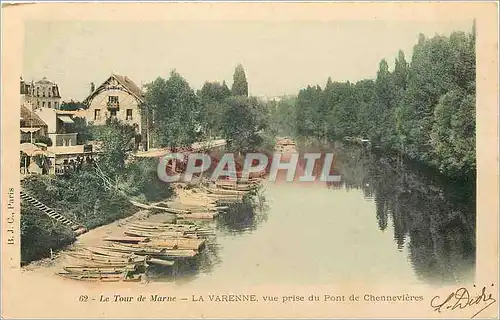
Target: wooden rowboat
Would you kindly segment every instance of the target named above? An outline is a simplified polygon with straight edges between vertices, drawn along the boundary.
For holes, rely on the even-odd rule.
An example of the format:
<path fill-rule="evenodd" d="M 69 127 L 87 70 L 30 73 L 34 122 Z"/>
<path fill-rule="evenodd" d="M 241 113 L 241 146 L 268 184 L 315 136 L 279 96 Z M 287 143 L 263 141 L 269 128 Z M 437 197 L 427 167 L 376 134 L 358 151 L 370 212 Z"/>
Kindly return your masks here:
<path fill-rule="evenodd" d="M 89 247 L 83 248 L 86 250 L 91 251 L 89 252 L 100 254 L 100 255 L 112 257 L 124 259 L 130 259 L 134 257 L 131 253 L 123 253 L 114 251 L 106 250 L 106 249 L 99 246 L 97 247 Z"/>
<path fill-rule="evenodd" d="M 134 229 L 130 229 L 125 231 L 124 230 L 124 234 L 128 236 L 137 236 L 150 237 L 171 238 L 169 239 L 175 238 L 196 239 L 198 239 L 198 236 L 194 235 L 174 236 L 168 233 L 164 233 L 160 231 L 158 232 L 150 231 L 138 230 Z"/>
<path fill-rule="evenodd" d="M 205 240 L 199 239 L 175 238 L 167 239 L 169 238 L 155 238 L 133 237 L 108 237 L 103 240 L 110 242 L 127 243 L 131 243 L 140 245 L 146 247 L 155 247 L 176 249 L 180 249 L 197 250 L 204 244 Z"/>
<path fill-rule="evenodd" d="M 146 248 L 129 245 L 118 245 L 116 244 L 111 246 L 103 246 L 100 248 L 107 250 L 124 253 L 133 253 L 137 255 L 147 255 L 153 257 L 181 258 L 193 257 L 198 253 L 193 250 L 172 250 L 160 249 Z"/>
<path fill-rule="evenodd" d="M 129 258 L 120 258 L 114 257 L 95 254 L 89 253 L 84 253 L 72 252 L 66 254 L 72 258 L 84 260 L 89 263 L 114 264 L 143 264 L 146 262 L 146 258 L 144 257 L 137 256 Z"/>
<path fill-rule="evenodd" d="M 127 271 L 136 271 L 136 266 L 132 265 L 133 266 L 119 267 L 101 267 L 79 266 L 67 266 L 63 267 L 64 270 L 71 273 L 89 274 L 121 274 Z"/>
<path fill-rule="evenodd" d="M 149 261 L 152 265 L 153 264 L 165 266 L 172 266 L 176 263 L 173 261 L 162 259 L 151 258 Z"/>
<path fill-rule="evenodd" d="M 191 219 L 195 220 L 208 219 L 213 219 L 218 216 L 218 212 L 205 212 L 203 213 L 199 213 L 183 214 L 176 216 L 180 219 Z"/>
<path fill-rule="evenodd" d="M 203 228 L 199 225 L 191 224 L 192 225 L 184 224 L 179 224 L 161 223 L 145 222 L 141 222 L 137 221 L 137 222 L 132 223 L 129 225 L 144 228 L 158 229 L 169 230 L 180 232 L 201 232 L 208 231 L 211 229 Z"/>
<path fill-rule="evenodd" d="M 134 275 L 135 274 L 130 275 L 130 274 L 125 275 L 119 274 L 79 274 L 64 272 L 60 272 L 56 274 L 65 278 L 82 281 L 89 281 L 112 282 L 117 282 L 121 281 L 126 282 L 139 282 L 142 278 L 142 274 Z"/>

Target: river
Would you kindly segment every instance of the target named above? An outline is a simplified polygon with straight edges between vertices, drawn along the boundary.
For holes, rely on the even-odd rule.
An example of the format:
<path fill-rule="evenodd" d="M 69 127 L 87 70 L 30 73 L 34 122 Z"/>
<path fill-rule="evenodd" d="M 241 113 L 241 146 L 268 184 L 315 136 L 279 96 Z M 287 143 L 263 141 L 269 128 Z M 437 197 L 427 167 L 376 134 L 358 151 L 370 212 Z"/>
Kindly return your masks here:
<path fill-rule="evenodd" d="M 240 285 L 313 285 L 351 281 L 373 284 L 395 281 L 404 284 L 427 284 L 434 285 L 469 282 L 473 280 L 475 265 L 475 185 L 469 182 L 453 183 L 422 167 L 405 163 L 396 157 L 381 156 L 362 148 L 341 146 L 336 148 L 335 170 L 342 176 L 342 182 L 329 185 L 323 182 L 312 183 L 264 182 L 265 204 L 254 211 L 244 208 L 221 217 L 214 224 L 216 238 L 195 264 L 182 268 L 175 274 L 159 274 L 151 276 L 153 281 L 166 281 L 181 285 Z"/>

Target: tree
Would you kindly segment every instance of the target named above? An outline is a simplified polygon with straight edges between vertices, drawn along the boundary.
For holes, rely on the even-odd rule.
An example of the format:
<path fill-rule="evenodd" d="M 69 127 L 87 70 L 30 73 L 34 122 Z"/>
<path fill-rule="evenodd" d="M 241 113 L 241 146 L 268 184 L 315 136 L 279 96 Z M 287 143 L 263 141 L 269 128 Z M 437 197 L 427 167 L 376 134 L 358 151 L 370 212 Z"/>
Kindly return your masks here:
<path fill-rule="evenodd" d="M 240 63 L 235 69 L 233 76 L 233 82 L 231 90 L 233 96 L 241 96 L 248 97 L 248 84 L 243 66 Z"/>
<path fill-rule="evenodd" d="M 71 100 L 68 102 L 63 101 L 60 106 L 60 110 L 71 111 L 75 111 L 81 109 L 85 109 L 85 105 L 81 102 L 79 101 L 75 101 Z"/>
<path fill-rule="evenodd" d="M 92 128 L 94 136 L 101 142 L 100 150 L 100 154 L 98 158 L 98 164 L 102 171 L 109 177 L 114 178 L 125 168 L 125 163 L 127 156 L 127 152 L 133 149 L 133 139 L 135 135 L 135 128 L 129 125 L 124 124 L 116 119 L 108 119 L 106 125 L 96 126 Z"/>
<path fill-rule="evenodd" d="M 299 91 L 294 108 L 296 134 L 307 138 L 336 140 L 348 136 L 366 137 L 371 140 L 372 144 L 387 150 L 398 151 L 406 157 L 434 167 L 449 175 L 475 175 L 475 133 L 476 55 L 475 51 L 476 37 L 474 24 L 470 33 L 454 32 L 448 37 L 437 35 L 429 39 L 420 33 L 417 44 L 413 48 L 411 63 L 407 63 L 404 51 L 399 51 L 392 73 L 385 59 L 381 60 L 375 80 L 362 80 L 355 84 L 335 82 L 329 78 L 323 91 L 318 85 L 309 85 Z"/>
<path fill-rule="evenodd" d="M 37 143 L 43 143 L 47 145 L 49 147 L 53 145 L 53 143 L 51 139 L 47 136 L 39 136 L 35 138 L 34 142 Z"/>
<path fill-rule="evenodd" d="M 167 80 L 160 78 L 147 85 L 147 90 L 145 100 L 146 108 L 146 113 L 151 113 L 153 116 L 153 123 L 152 127 L 155 143 L 158 147 L 169 147 L 171 148 L 188 146 L 197 140 L 200 130 L 200 104 L 195 93 L 184 78 L 174 70 Z"/>
<path fill-rule="evenodd" d="M 198 96 L 202 105 L 206 105 L 212 103 L 221 103 L 227 98 L 231 95 L 231 92 L 224 81 L 221 85 L 219 82 L 210 82 L 206 81 L 201 90 L 198 91 Z"/>
<path fill-rule="evenodd" d="M 236 97 L 232 97 L 226 100 L 225 109 L 223 117 L 224 124 L 223 129 L 224 136 L 230 143 L 230 148 L 234 151 L 245 153 L 255 151 L 260 146 L 263 141 L 260 132 L 266 128 L 266 121 L 267 115 L 264 106 L 255 98 L 248 98 L 240 96 Z"/>
<path fill-rule="evenodd" d="M 73 119 L 75 124 L 74 123 L 73 131 L 77 133 L 77 144 L 81 145 L 87 143 L 87 141 L 93 140 L 92 131 L 92 130 L 87 124 L 85 118 L 76 117 Z"/>
<path fill-rule="evenodd" d="M 232 94 L 224 81 L 222 85 L 218 82 L 205 82 L 201 90 L 198 91 L 197 95 L 201 104 L 200 119 L 204 133 L 209 137 L 217 136 L 221 133 L 223 109 L 223 102 Z"/>
<path fill-rule="evenodd" d="M 436 164 L 440 170 L 448 172 L 454 175 L 466 175 L 471 174 L 475 167 L 475 97 L 471 95 L 467 95 L 463 90 L 456 89 L 449 92 L 442 97 L 435 110 L 435 120 L 431 134 L 433 146 L 437 155 Z"/>

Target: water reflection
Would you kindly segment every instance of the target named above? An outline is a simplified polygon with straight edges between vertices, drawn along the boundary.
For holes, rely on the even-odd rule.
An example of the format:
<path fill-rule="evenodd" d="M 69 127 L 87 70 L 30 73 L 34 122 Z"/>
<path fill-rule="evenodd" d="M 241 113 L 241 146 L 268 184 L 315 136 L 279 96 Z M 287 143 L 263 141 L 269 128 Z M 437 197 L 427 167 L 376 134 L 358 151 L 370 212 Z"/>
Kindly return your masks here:
<path fill-rule="evenodd" d="M 230 205 L 227 211 L 218 216 L 215 221 L 204 223 L 203 227 L 206 229 L 213 229 L 214 233 L 206 238 L 206 243 L 204 248 L 194 258 L 188 259 L 177 260 L 174 267 L 167 267 L 151 266 L 148 275 L 151 280 L 165 282 L 188 283 L 197 279 L 200 275 L 209 274 L 219 265 L 223 262 L 219 252 L 224 248 L 220 243 L 220 238 L 230 237 L 242 233 L 248 233 L 256 230 L 259 225 L 267 220 L 267 205 L 263 196 L 262 190 L 257 190 L 253 197 L 250 197 L 243 202 Z"/>
<path fill-rule="evenodd" d="M 240 203 L 233 204 L 226 213 L 220 215 L 216 221 L 216 227 L 219 232 L 226 235 L 231 234 L 236 234 L 244 232 L 251 232 L 257 229 L 259 225 L 267 220 L 267 206 L 264 201 L 258 197 L 252 201 L 247 201 Z"/>
<path fill-rule="evenodd" d="M 474 275 L 476 242 L 475 231 L 475 180 L 449 181 L 432 170 L 418 165 L 405 162 L 396 156 L 390 157 L 373 153 L 361 148 L 353 147 L 336 147 L 337 157 L 336 168 L 342 175 L 342 185 L 347 189 L 362 189 L 366 198 L 371 198 L 375 203 L 378 228 L 384 232 L 388 232 L 389 219 L 392 221 L 395 245 L 398 250 L 402 250 L 405 245 L 409 248 L 410 260 L 416 275 L 423 281 L 437 283 L 468 281 Z"/>
<path fill-rule="evenodd" d="M 332 150 L 336 153 L 335 169 L 342 177 L 342 181 L 329 183 L 327 189 L 321 184 L 279 183 L 264 182 L 265 190 L 260 190 L 253 205 L 247 202 L 232 206 L 229 211 L 208 224 L 216 235 L 210 238 L 206 248 L 193 261 L 181 263 L 170 274 L 158 272 L 156 281 L 171 281 L 195 286 L 201 283 L 214 286 L 244 284 L 315 284 L 337 283 L 344 280 L 386 283 L 397 278 L 397 282 L 453 283 L 471 281 L 475 270 L 475 181 L 451 181 L 422 166 L 404 162 L 396 156 L 392 157 L 373 153 L 366 149 L 336 145 L 331 149 L 307 150 L 328 152 Z M 262 198 L 261 194 L 265 194 L 269 200 Z"/>

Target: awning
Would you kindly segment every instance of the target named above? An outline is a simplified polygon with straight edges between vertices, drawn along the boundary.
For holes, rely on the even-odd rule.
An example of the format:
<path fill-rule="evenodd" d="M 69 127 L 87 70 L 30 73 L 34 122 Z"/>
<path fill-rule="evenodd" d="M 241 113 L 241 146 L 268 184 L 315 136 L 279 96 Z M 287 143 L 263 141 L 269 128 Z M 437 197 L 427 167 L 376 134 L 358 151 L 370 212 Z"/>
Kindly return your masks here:
<path fill-rule="evenodd" d="M 71 124 L 75 122 L 70 118 L 72 117 L 62 115 L 61 116 L 57 116 L 57 118 L 65 123 Z"/>
<path fill-rule="evenodd" d="M 39 128 L 20 128 L 21 131 L 25 133 L 29 133 L 38 131 L 39 130 L 41 129 Z"/>
<path fill-rule="evenodd" d="M 29 156 L 33 156 L 39 154 L 45 154 L 45 151 L 44 151 L 35 145 L 30 143 L 24 143 L 20 144 L 20 150 L 25 153 Z"/>

